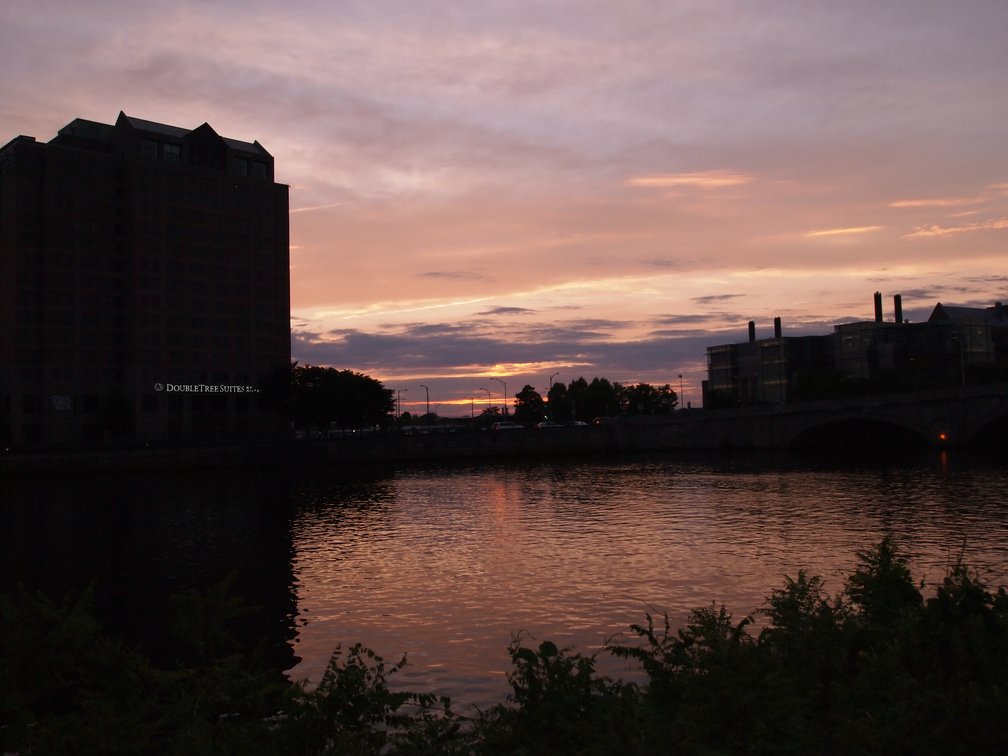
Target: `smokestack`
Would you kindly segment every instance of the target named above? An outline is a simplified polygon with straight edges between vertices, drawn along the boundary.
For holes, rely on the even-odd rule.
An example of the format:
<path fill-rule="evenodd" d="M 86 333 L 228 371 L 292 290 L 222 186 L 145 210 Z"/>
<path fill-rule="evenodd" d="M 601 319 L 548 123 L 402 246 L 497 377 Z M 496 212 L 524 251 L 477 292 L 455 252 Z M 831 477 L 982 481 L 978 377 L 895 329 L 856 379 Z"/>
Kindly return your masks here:
<path fill-rule="evenodd" d="M 775 317 L 773 323 L 774 321 L 774 338 L 780 339 L 782 334 L 782 325 L 780 317 Z"/>
<path fill-rule="evenodd" d="M 748 323 L 748 334 L 750 343 L 755 342 L 756 338 L 755 327 L 755 322 L 751 320 Z"/>
<path fill-rule="evenodd" d="M 882 295 L 880 292 L 874 292 L 875 321 L 879 323 L 883 322 Z"/>
<path fill-rule="evenodd" d="M 894 296 L 894 308 L 895 312 L 894 319 L 897 324 L 902 324 L 903 322 L 902 301 L 901 296 L 902 295 L 898 294 Z"/>

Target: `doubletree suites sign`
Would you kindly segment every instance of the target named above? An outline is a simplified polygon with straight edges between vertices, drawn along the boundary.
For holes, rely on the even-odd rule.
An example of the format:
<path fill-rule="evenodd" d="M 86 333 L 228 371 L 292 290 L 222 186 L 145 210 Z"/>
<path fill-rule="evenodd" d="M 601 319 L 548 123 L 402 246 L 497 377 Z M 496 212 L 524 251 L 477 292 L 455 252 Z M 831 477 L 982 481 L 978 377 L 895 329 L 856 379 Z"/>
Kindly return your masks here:
<path fill-rule="evenodd" d="M 72 411 L 72 396 L 68 395 L 51 395 L 49 398 L 52 408 L 57 411 Z"/>

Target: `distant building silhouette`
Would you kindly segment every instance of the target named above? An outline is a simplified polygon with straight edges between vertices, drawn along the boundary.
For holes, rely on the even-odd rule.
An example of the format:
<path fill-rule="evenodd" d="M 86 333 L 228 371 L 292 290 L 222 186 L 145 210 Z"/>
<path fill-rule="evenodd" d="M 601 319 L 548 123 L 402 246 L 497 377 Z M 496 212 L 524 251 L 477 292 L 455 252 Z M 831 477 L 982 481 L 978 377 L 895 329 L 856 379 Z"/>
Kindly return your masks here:
<path fill-rule="evenodd" d="M 123 441 L 217 440 L 268 436 L 283 430 L 283 420 L 265 409 L 256 390 L 269 375 L 290 365 L 288 187 L 274 182 L 273 157 L 259 144 L 221 137 L 207 123 L 191 130 L 120 115 L 114 126 L 76 118 L 46 144 L 21 135 L 0 149 L 0 443 L 35 446 Z"/>
<path fill-rule="evenodd" d="M 894 321 L 884 322 L 881 293 L 875 293 L 875 320 L 835 325 L 832 335 L 783 337 L 779 318 L 775 319 L 773 338 L 756 339 L 755 322 L 749 321 L 749 341 L 707 347 L 708 379 L 703 383 L 704 407 L 746 404 L 780 404 L 793 401 L 892 391 L 948 387 L 1008 378 L 1008 315 L 1000 302 L 989 308 L 971 308 L 937 304 L 927 322 L 909 323 L 903 320 L 901 295 L 894 296 Z"/>

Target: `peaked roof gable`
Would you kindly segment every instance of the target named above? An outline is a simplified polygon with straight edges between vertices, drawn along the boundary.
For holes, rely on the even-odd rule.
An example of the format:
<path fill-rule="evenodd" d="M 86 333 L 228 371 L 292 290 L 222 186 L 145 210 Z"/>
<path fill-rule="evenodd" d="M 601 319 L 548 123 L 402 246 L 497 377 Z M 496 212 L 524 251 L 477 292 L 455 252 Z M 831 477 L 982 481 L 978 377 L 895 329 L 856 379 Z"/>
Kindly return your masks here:
<path fill-rule="evenodd" d="M 935 307 L 927 322 L 946 320 L 975 320 L 990 321 L 1003 319 L 1003 311 L 999 303 L 993 307 L 981 308 L 952 305 L 943 305 L 940 301 Z"/>
<path fill-rule="evenodd" d="M 116 123 L 117 127 L 124 122 L 136 130 L 159 134 L 175 138 L 181 138 L 188 134 L 189 130 L 183 128 L 146 120 L 128 116 L 121 110 Z"/>

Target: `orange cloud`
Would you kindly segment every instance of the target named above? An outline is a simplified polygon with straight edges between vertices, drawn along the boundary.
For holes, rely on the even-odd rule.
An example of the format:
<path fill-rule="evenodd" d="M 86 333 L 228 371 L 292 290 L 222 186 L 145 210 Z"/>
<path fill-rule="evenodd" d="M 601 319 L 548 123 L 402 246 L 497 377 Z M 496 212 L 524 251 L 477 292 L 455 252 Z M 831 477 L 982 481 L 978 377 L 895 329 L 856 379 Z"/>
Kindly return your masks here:
<path fill-rule="evenodd" d="M 472 364 L 449 367 L 426 366 L 421 370 L 386 370 L 380 374 L 380 380 L 422 380 L 426 378 L 451 379 L 479 379 L 483 380 L 520 378 L 536 374 L 543 374 L 558 369 L 587 368 L 593 364 L 587 361 L 564 361 L 547 361 L 485 365 Z M 509 395 L 514 393 L 509 385 L 508 390 Z M 496 393 L 498 384 L 493 384 Z M 520 391 L 520 385 L 516 390 Z"/>
<path fill-rule="evenodd" d="M 890 207 L 899 208 L 921 208 L 944 207 L 955 207 L 982 202 L 984 198 L 978 197 L 963 197 L 959 198 L 933 198 L 901 200 L 890 203 Z"/>
<path fill-rule="evenodd" d="M 336 202 L 332 203 L 318 205 L 298 208 L 293 208 L 289 210 L 289 214 L 295 214 L 309 212 L 337 207 L 340 207 L 346 204 L 345 202 Z"/>
<path fill-rule="evenodd" d="M 671 174 L 654 174 L 635 177 L 626 180 L 625 185 L 655 188 L 691 187 L 701 189 L 716 189 L 747 184 L 753 181 L 753 177 L 745 174 L 723 170 L 706 171 Z"/>
<path fill-rule="evenodd" d="M 882 226 L 874 225 L 873 226 L 849 227 L 822 230 L 810 232 L 805 234 L 806 238 L 816 238 L 869 233 L 874 232 L 882 229 Z"/>
<path fill-rule="evenodd" d="M 987 230 L 998 230 L 1008 228 L 1008 218 L 1000 218 L 977 223 L 966 224 L 960 226 L 944 227 L 936 224 L 918 227 L 911 233 L 904 235 L 904 239 L 924 237 L 941 237 L 964 233 Z"/>

